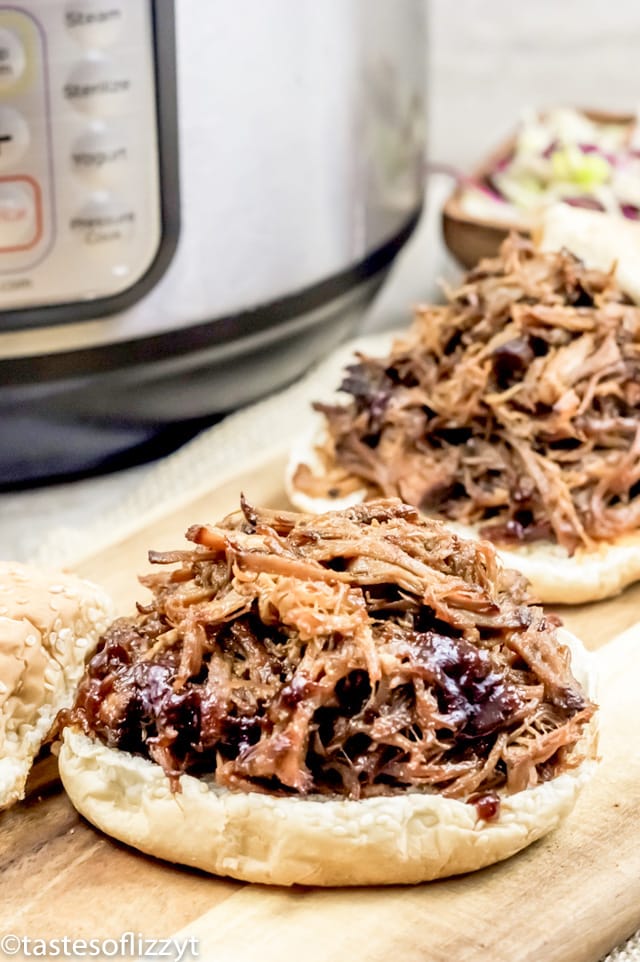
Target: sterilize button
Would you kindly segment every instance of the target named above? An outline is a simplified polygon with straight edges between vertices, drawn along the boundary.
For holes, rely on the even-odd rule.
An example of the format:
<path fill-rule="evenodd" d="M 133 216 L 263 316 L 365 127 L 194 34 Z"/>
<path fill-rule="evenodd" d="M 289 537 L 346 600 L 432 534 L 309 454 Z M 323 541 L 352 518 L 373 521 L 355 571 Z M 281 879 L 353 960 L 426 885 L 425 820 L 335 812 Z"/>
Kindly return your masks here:
<path fill-rule="evenodd" d="M 11 107 L 0 107 L 0 170 L 5 170 L 16 163 L 22 156 L 28 147 L 30 142 L 29 128 L 23 116 Z"/>
<path fill-rule="evenodd" d="M 34 245 L 39 238 L 41 229 L 39 191 L 35 182 L 28 178 L 16 178 L 0 182 L 0 254 L 28 248 Z"/>
<path fill-rule="evenodd" d="M 122 24 L 125 14 L 125 4 L 121 2 L 108 2 L 108 0 L 73 0 L 67 3 L 64 14 L 66 26 L 71 36 L 80 44 L 86 47 L 105 47 L 115 43 L 122 29 Z"/>
<path fill-rule="evenodd" d="M 26 64 L 26 60 L 24 48 L 19 38 L 12 31 L 0 27 L 0 90 L 4 91 L 9 89 L 20 79 L 24 72 Z"/>
<path fill-rule="evenodd" d="M 79 137 L 72 146 L 71 159 L 75 173 L 85 181 L 95 187 L 108 187 L 119 181 L 127 170 L 129 155 L 126 139 L 116 133 L 98 127 L 87 132 Z"/>
<path fill-rule="evenodd" d="M 66 99 L 81 112 L 91 115 L 108 117 L 123 113 L 128 102 L 131 88 L 131 81 L 126 72 L 112 61 L 104 57 L 94 57 L 83 61 L 72 73 L 70 79 L 64 86 L 64 94 Z"/>

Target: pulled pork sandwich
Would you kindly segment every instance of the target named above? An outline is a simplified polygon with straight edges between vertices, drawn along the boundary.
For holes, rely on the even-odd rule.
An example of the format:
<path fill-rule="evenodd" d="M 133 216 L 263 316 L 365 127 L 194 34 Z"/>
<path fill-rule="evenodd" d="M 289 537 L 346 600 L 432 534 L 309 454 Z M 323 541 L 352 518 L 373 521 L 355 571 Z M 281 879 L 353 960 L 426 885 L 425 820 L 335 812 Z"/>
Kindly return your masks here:
<path fill-rule="evenodd" d="M 117 620 L 104 636 L 79 689 L 74 707 L 58 718 L 64 739 L 58 762 L 65 787 L 76 808 L 100 829 L 153 855 L 223 875 L 261 883 L 331 885 L 410 883 L 473 870 L 510 856 L 556 826 L 568 812 L 593 764 L 595 708 L 585 649 L 528 601 L 522 577 L 502 568 L 490 543 L 466 541 L 397 500 L 379 500 L 318 517 L 243 506 L 216 526 L 195 526 L 186 535 L 195 545 L 188 550 L 149 554 L 153 563 L 171 568 L 141 578 L 153 597 L 133 618 Z"/>
<path fill-rule="evenodd" d="M 610 272 L 588 269 L 568 251 L 537 253 L 530 242 L 514 234 L 505 241 L 497 258 L 482 261 L 448 297 L 447 305 L 420 307 L 408 333 L 394 342 L 386 357 L 358 356 L 348 368 L 335 403 L 315 403 L 316 420 L 293 450 L 286 481 L 291 502 L 306 511 L 321 511 L 378 496 L 396 496 L 468 534 L 490 539 L 502 552 L 506 562 L 524 572 L 541 601 L 575 603 L 613 595 L 640 576 L 640 308 L 630 304 Z"/>

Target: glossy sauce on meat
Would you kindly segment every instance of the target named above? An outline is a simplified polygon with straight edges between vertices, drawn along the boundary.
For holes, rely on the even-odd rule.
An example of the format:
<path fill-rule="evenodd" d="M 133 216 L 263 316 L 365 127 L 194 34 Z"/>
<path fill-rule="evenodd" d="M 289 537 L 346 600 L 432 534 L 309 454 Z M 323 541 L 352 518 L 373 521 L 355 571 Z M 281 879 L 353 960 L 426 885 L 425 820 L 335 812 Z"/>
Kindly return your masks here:
<path fill-rule="evenodd" d="M 152 555 L 162 570 L 142 579 L 153 595 L 134 618 L 115 621 L 91 660 L 72 709 L 59 717 L 58 727 L 72 723 L 110 746 L 150 758 L 161 765 L 178 791 L 182 773 L 207 776 L 231 789 L 358 798 L 401 791 L 427 791 L 472 801 L 482 818 L 491 819 L 496 791 L 517 790 L 562 771 L 579 757 L 579 737 L 594 709 L 575 680 L 553 624 L 528 600 L 521 576 L 501 568 L 490 544 L 464 541 L 395 500 L 382 500 L 316 518 L 249 507 L 214 526 L 198 526 L 188 533 L 195 544 L 191 551 Z"/>

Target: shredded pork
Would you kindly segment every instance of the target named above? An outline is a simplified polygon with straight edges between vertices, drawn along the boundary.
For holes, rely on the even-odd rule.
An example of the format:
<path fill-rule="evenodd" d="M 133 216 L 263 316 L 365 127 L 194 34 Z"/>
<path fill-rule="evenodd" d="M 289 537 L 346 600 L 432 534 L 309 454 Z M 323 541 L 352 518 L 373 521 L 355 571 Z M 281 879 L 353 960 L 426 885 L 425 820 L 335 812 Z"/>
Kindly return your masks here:
<path fill-rule="evenodd" d="M 315 477 L 306 465 L 298 466 L 294 486 L 313 497 L 340 498 L 365 484 L 369 496 L 394 497 L 454 521 L 481 526 L 481 534 L 498 544 L 553 540 L 570 552 L 640 529 L 640 308 L 629 304 L 610 274 L 589 269 L 568 252 L 536 254 L 530 242 L 514 235 L 505 241 L 498 258 L 482 261 L 448 297 L 448 305 L 421 307 L 406 337 L 396 342 L 387 358 L 360 357 L 347 370 L 341 389 L 350 396 L 346 405 L 314 405 L 326 417 L 327 442 L 318 452 L 325 466 L 324 477 Z"/>
<path fill-rule="evenodd" d="M 177 789 L 183 772 L 206 776 L 231 789 L 358 798 L 409 790 L 435 791 L 477 803 L 480 812 L 496 814 L 498 790 L 518 792 L 581 762 L 578 741 L 594 709 L 570 671 L 570 652 L 557 641 L 555 622 L 529 603 L 521 576 L 501 567 L 490 544 L 464 541 L 398 500 L 380 500 L 317 517 L 248 506 L 218 524 L 190 528 L 190 550 L 149 554 L 162 569 L 141 579 L 153 596 L 134 618 L 114 622 L 90 663 L 72 711 L 61 714 L 58 727 L 73 723 L 108 745 L 148 757 L 160 764 Z"/>

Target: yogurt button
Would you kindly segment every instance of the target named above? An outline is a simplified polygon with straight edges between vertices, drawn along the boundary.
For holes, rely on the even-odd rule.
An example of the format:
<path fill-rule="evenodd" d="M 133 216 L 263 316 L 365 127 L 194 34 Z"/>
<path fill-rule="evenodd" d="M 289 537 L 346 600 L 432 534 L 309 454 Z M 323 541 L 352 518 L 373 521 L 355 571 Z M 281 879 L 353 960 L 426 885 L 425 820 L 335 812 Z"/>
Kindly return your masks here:
<path fill-rule="evenodd" d="M 66 5 L 64 14 L 65 24 L 70 35 L 81 45 L 85 47 L 107 47 L 116 41 L 121 32 L 125 13 L 125 4 L 121 2 L 108 2 L 108 0 L 73 0 Z"/>
<path fill-rule="evenodd" d="M 122 114 L 128 106 L 131 87 L 131 80 L 124 69 L 106 57 L 86 59 L 77 66 L 64 86 L 64 96 L 78 111 L 92 116 L 105 117 Z"/>
<path fill-rule="evenodd" d="M 20 79 L 24 72 L 26 64 L 25 50 L 22 43 L 15 33 L 5 28 L 0 28 L 0 90 L 6 90 L 10 88 Z"/>
<path fill-rule="evenodd" d="M 10 107 L 0 106 L 0 170 L 6 169 L 17 163 L 29 146 L 30 142 L 29 128 L 25 119 L 19 112 Z"/>
<path fill-rule="evenodd" d="M 15 180 L 0 183 L 0 253 L 31 246 L 37 242 L 39 230 L 37 206 L 38 202 L 34 187 L 26 182 Z"/>
<path fill-rule="evenodd" d="M 108 187 L 120 181 L 128 169 L 129 149 L 125 139 L 108 130 L 91 130 L 80 136 L 73 145 L 71 151 L 71 161 L 74 172 L 85 182 L 95 187 Z"/>

